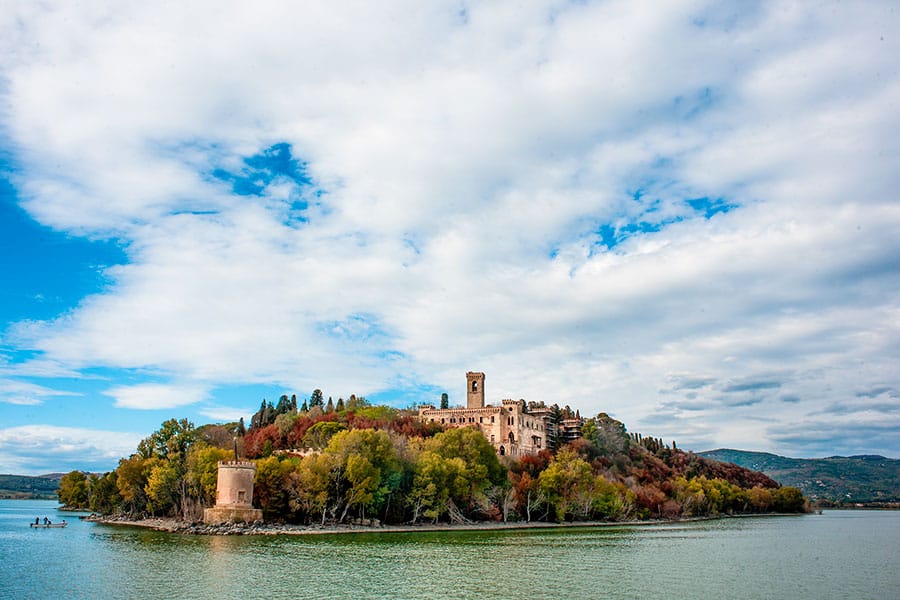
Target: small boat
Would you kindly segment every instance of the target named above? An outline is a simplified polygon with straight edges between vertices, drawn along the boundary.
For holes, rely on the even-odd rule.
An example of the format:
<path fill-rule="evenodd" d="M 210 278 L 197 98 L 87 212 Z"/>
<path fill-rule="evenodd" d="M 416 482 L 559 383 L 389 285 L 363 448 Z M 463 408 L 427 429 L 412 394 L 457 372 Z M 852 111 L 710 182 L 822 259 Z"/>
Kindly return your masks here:
<path fill-rule="evenodd" d="M 65 521 L 58 523 L 30 523 L 30 528 L 65 528 L 69 524 Z"/>

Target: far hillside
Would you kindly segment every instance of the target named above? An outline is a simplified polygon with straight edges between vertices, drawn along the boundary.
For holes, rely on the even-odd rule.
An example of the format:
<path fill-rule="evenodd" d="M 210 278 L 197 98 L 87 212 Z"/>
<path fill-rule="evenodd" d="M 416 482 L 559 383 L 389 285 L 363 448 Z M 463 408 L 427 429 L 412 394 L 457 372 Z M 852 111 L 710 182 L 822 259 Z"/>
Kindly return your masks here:
<path fill-rule="evenodd" d="M 784 457 L 769 453 L 726 449 L 718 449 L 697 453 L 704 457 L 762 472 L 782 484 L 799 488 L 812 500 L 840 503 L 881 503 L 900 502 L 900 461 L 876 455 L 864 455 L 845 457 L 838 456 L 816 459 L 800 459 Z"/>
<path fill-rule="evenodd" d="M 39 476 L 31 476 L 4 474 L 0 474 L 0 498 L 5 499 L 57 499 L 57 491 L 62 473 Z"/>

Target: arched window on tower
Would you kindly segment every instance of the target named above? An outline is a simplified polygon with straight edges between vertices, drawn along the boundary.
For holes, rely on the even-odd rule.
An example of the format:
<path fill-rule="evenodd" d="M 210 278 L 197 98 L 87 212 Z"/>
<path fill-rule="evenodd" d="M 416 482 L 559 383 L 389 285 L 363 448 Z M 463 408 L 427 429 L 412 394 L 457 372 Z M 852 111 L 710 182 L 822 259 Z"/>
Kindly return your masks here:
<path fill-rule="evenodd" d="M 478 382 L 474 380 L 472 382 L 472 390 L 473 392 L 477 392 L 478 390 Z"/>

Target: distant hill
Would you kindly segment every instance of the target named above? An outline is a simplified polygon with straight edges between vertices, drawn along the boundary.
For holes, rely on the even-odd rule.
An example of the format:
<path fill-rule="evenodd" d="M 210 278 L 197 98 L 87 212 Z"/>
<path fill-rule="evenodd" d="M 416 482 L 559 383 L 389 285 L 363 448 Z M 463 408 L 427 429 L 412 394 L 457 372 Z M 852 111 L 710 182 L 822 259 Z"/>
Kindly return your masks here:
<path fill-rule="evenodd" d="M 7 499 L 57 499 L 56 491 L 62 474 L 55 473 L 41 476 L 31 476 L 4 474 L 0 474 L 0 498 Z"/>
<path fill-rule="evenodd" d="M 762 472 L 784 485 L 799 487 L 809 498 L 839 502 L 900 502 L 900 460 L 891 459 L 876 455 L 862 455 L 846 457 L 835 456 L 818 459 L 795 459 L 762 452 L 753 452 L 730 449 L 719 449 L 696 453 L 700 456 L 737 465 Z"/>

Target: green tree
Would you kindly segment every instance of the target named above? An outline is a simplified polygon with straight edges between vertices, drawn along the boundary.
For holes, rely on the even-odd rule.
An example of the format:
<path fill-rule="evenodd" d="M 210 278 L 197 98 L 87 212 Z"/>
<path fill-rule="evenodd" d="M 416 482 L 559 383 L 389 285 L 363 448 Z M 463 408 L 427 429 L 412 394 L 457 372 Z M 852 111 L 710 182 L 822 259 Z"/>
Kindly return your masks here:
<path fill-rule="evenodd" d="M 804 512 L 806 509 L 806 500 L 800 489 L 793 487 L 785 486 L 775 490 L 773 494 L 773 509 L 777 512 L 787 513 Z"/>
<path fill-rule="evenodd" d="M 135 515 L 145 512 L 147 506 L 147 499 L 145 488 L 149 471 L 146 464 L 148 460 L 135 453 L 129 458 L 120 460 L 116 473 L 116 484 L 123 502 L 123 507 L 126 512 Z"/>
<path fill-rule="evenodd" d="M 308 448 L 321 449 L 327 446 L 332 437 L 339 432 L 345 429 L 344 425 L 340 423 L 332 421 L 320 421 L 308 429 L 303 439 L 303 445 Z"/>
<path fill-rule="evenodd" d="M 408 497 L 408 503 L 412 511 L 412 521 L 416 523 L 421 516 L 436 522 L 451 510 L 451 504 L 454 498 L 466 498 L 470 489 L 470 482 L 466 472 L 466 462 L 460 457 L 449 458 L 442 456 L 437 452 L 426 449 L 419 453 L 414 464 L 414 475 L 411 492 Z"/>
<path fill-rule="evenodd" d="M 460 521 L 473 513 L 476 507 L 489 504 L 485 492 L 491 487 L 504 485 L 507 471 L 500 465 L 493 448 L 481 432 L 474 428 L 455 428 L 437 434 L 422 443 L 422 448 L 416 459 L 411 495 L 409 501 L 415 519 L 420 515 L 436 520 L 448 513 L 452 520 Z"/>
<path fill-rule="evenodd" d="M 441 394 L 440 405 L 440 409 L 444 410 L 449 408 L 449 397 L 447 393 L 446 392 Z"/>
<path fill-rule="evenodd" d="M 189 451 L 186 462 L 186 477 L 191 495 L 203 508 L 215 504 L 218 472 L 218 462 L 233 459 L 233 452 L 224 449 L 211 446 L 197 445 Z"/>
<path fill-rule="evenodd" d="M 89 481 L 86 474 L 77 470 L 66 474 L 60 480 L 57 494 L 61 503 L 70 508 L 84 509 L 89 507 Z"/>
<path fill-rule="evenodd" d="M 294 414 L 287 412 L 288 413 L 281 414 L 277 416 L 274 423 L 282 439 L 285 439 L 292 429 L 296 418 Z"/>
<path fill-rule="evenodd" d="M 337 480 L 340 467 L 339 457 L 331 454 L 318 453 L 304 457 L 301 462 L 296 475 L 296 498 L 293 504 L 309 516 L 315 515 L 320 519 L 321 525 L 325 524 L 329 512 L 334 516 L 338 507 L 336 500 L 337 494 L 333 493 L 333 481 Z"/>
<path fill-rule="evenodd" d="M 553 510 L 558 521 L 563 521 L 570 517 L 585 517 L 590 512 L 594 499 L 591 493 L 594 481 L 590 465 L 580 457 L 572 450 L 565 448 L 559 452 L 551 463 L 540 474 L 538 480 L 539 488 Z"/>
<path fill-rule="evenodd" d="M 313 391 L 309 402 L 309 406 L 312 407 L 317 406 L 322 407 L 324 404 L 324 400 L 323 395 L 321 390 L 317 388 Z"/>
<path fill-rule="evenodd" d="M 92 476 L 90 504 L 89 509 L 94 512 L 105 515 L 113 514 L 119 510 L 122 504 L 122 499 L 117 486 L 117 476 L 116 471 L 111 471 L 100 477 Z"/>
<path fill-rule="evenodd" d="M 188 419 L 170 419 L 162 423 L 160 429 L 141 441 L 138 446 L 138 454 L 144 458 L 156 457 L 166 459 L 172 452 L 184 456 L 187 450 L 196 439 L 195 429 L 193 424 Z"/>
<path fill-rule="evenodd" d="M 394 490 L 398 480 L 393 475 L 401 469 L 392 440 L 386 432 L 369 429 L 355 429 L 335 433 L 324 452 L 337 457 L 338 477 L 336 488 L 340 492 L 343 502 L 343 511 L 339 520 L 343 520 L 349 510 L 356 510 L 363 519 L 367 512 L 377 512 L 383 507 L 386 500 Z"/>
<path fill-rule="evenodd" d="M 292 475 L 295 471 L 296 464 L 290 460 L 280 460 L 276 457 L 269 457 L 256 462 L 257 467 L 254 482 L 254 495 L 258 504 L 262 510 L 265 520 L 283 520 L 291 514 L 290 502 L 292 494 Z"/>
<path fill-rule="evenodd" d="M 145 490 L 147 501 L 147 507 L 153 515 L 163 515 L 168 514 L 179 506 L 183 495 L 181 488 L 183 474 L 176 462 L 154 457 L 147 460 L 146 466 L 149 470 Z"/>

